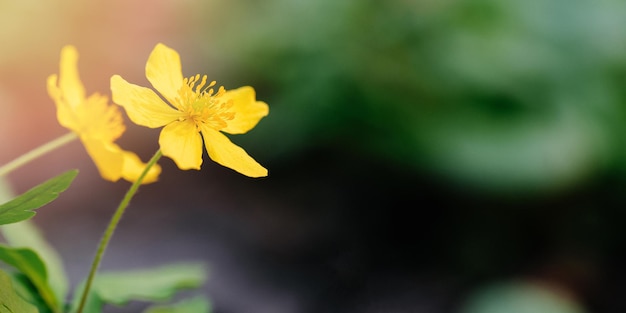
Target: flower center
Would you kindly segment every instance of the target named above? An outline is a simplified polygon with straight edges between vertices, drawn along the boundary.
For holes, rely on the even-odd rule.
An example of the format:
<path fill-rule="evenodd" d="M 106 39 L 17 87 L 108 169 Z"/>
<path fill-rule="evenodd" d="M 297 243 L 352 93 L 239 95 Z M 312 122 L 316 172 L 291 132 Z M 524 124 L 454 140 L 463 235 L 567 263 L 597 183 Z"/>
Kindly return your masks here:
<path fill-rule="evenodd" d="M 198 131 L 207 126 L 217 130 L 225 128 L 228 122 L 234 118 L 235 113 L 230 110 L 233 105 L 232 101 L 227 101 L 222 97 L 226 91 L 223 87 L 219 87 L 216 93 L 212 87 L 217 83 L 214 80 L 207 85 L 207 77 L 205 74 L 200 81 L 200 74 L 188 78 L 184 78 L 183 85 L 179 91 L 179 96 L 174 104 L 178 110 L 185 113 L 181 120 L 187 120 L 191 121 L 195 124 Z"/>

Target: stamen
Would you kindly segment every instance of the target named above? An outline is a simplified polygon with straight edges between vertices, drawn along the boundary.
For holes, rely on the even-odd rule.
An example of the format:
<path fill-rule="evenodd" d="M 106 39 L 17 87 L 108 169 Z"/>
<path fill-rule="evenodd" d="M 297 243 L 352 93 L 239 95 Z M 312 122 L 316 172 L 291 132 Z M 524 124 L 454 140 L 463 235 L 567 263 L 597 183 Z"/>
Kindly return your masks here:
<path fill-rule="evenodd" d="M 196 87 L 195 92 L 197 93 L 201 93 L 202 89 L 204 88 L 202 88 L 206 83 L 207 77 L 205 74 L 202 78 L 202 80 Z"/>
<path fill-rule="evenodd" d="M 190 120 L 194 122 L 199 131 L 203 124 L 217 130 L 227 127 L 227 121 L 234 119 L 235 113 L 228 110 L 234 105 L 232 100 L 225 101 L 220 98 L 226 93 L 225 87 L 221 86 L 217 89 L 217 94 L 212 87 L 216 86 L 216 81 L 212 81 L 207 84 L 207 75 L 201 76 L 197 74 L 183 80 L 184 84 L 179 91 L 179 96 L 176 100 L 177 108 L 187 114 L 178 120 Z"/>

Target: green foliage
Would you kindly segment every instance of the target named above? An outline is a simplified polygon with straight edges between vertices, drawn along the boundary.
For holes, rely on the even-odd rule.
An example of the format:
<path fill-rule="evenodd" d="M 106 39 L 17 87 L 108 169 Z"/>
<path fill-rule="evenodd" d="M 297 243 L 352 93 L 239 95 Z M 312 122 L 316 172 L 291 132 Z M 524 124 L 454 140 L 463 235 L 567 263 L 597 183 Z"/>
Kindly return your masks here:
<path fill-rule="evenodd" d="M 513 313 L 533 313 L 537 312 L 558 313 L 584 313 L 585 311 L 575 302 L 571 298 L 564 296 L 558 291 L 536 284 L 520 282 L 507 283 L 495 284 L 479 290 L 469 297 L 459 313 L 498 313 L 502 312 Z"/>
<path fill-rule="evenodd" d="M 36 307 L 26 301 L 17 294 L 14 289 L 10 276 L 4 272 L 0 270 L 0 313 L 39 313 Z"/>
<path fill-rule="evenodd" d="M 209 300 L 201 296 L 190 298 L 171 305 L 161 305 L 153 306 L 145 310 L 144 313 L 211 313 L 211 306 Z"/>
<path fill-rule="evenodd" d="M 27 276 L 22 273 L 15 271 L 9 273 L 13 282 L 13 286 L 17 294 L 25 300 L 31 304 L 35 305 L 38 309 L 40 313 L 50 313 L 54 312 L 45 301 L 40 294 L 40 293 Z"/>
<path fill-rule="evenodd" d="M 77 174 L 78 170 L 70 170 L 43 183 L 33 188 L 14 199 L 4 204 L 0 205 L 0 225 L 14 223 L 29 219 L 35 215 L 35 210 L 57 198 L 60 193 L 67 189 Z"/>
<path fill-rule="evenodd" d="M 0 221 L 12 224 L 0 226 L 3 236 L 10 246 L 0 244 L 0 261 L 13 267 L 15 271 L 10 275 L 0 272 L 0 312 L 41 313 L 60 313 L 66 310 L 65 302 L 68 286 L 68 282 L 62 261 L 57 252 L 48 243 L 34 224 L 26 220 L 34 215 L 33 210 L 56 199 L 60 193 L 69 187 L 78 172 L 73 170 L 53 178 L 12 200 L 0 207 Z M 200 264 L 175 264 L 151 269 L 144 269 L 133 271 L 101 274 L 95 279 L 84 313 L 101 313 L 105 304 L 122 305 L 134 300 L 154 302 L 168 300 L 179 290 L 199 287 L 206 279 L 206 269 Z M 149 312 L 194 312 L 201 313 L 210 311 L 210 303 L 201 296 L 168 306 L 153 306 Z M 69 307 L 72 312 L 76 310 L 84 284 L 77 288 L 75 297 Z M 0 185 L 0 199 L 9 199 L 12 195 L 8 185 Z M 4 180 L 0 179 L 0 184 L 4 184 Z"/>
<path fill-rule="evenodd" d="M 173 264 L 154 268 L 120 272 L 99 273 L 93 284 L 84 312 L 89 313 L 101 313 L 104 304 L 124 305 L 133 300 L 144 301 L 165 301 L 181 290 L 200 287 L 206 279 L 207 274 L 204 266 L 197 264 Z M 75 294 L 71 312 L 76 312 L 85 284 L 80 284 Z"/>
<path fill-rule="evenodd" d="M 22 221 L 22 222 L 1 226 L 0 230 L 10 246 L 14 247 L 29 248 L 37 253 L 41 260 L 45 262 L 48 283 L 54 293 L 58 304 L 63 304 L 68 291 L 68 282 L 65 270 L 61 258 L 53 247 L 49 244 L 36 226 L 30 221 Z"/>
<path fill-rule="evenodd" d="M 59 312 L 62 305 L 58 300 L 53 290 L 48 283 L 48 278 L 46 268 L 44 263 L 37 254 L 37 253 L 30 249 L 26 248 L 14 248 L 0 244 L 0 260 L 7 264 L 12 266 L 20 272 L 24 274 L 36 289 L 38 294 L 52 311 Z"/>
<path fill-rule="evenodd" d="M 240 139 L 253 155 L 274 160 L 294 158 L 318 147 L 352 151 L 364 158 L 376 158 L 399 164 L 408 170 L 429 171 L 451 182 L 491 191 L 540 191 L 566 187 L 612 167 L 623 168 L 626 146 L 622 138 L 626 130 L 626 95 L 624 91 L 626 72 L 625 33 L 617 30 L 626 28 L 626 3 L 619 0 L 597 2 L 557 0 L 504 1 L 500 0 L 454 1 L 413 1 L 331 0 L 309 1 L 270 0 L 259 3 L 247 0 L 229 1 L 229 13 L 207 22 L 207 32 L 224 29 L 235 30 L 225 36 L 221 30 L 213 36 L 220 42 L 197 42 L 208 50 L 216 43 L 221 49 L 216 59 L 231 61 L 230 67 L 246 69 L 227 73 L 254 85 L 266 86 L 258 90 L 260 97 L 271 104 L 271 118 L 263 120 L 250 135 Z"/>

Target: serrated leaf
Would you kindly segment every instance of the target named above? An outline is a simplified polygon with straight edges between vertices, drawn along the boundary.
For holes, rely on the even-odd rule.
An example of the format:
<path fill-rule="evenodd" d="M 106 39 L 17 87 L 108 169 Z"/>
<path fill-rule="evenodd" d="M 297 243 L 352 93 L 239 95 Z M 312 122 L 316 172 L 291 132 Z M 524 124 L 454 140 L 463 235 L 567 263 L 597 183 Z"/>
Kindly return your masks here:
<path fill-rule="evenodd" d="M 50 179 L 43 183 L 33 188 L 14 199 L 4 204 L 0 205 L 0 225 L 13 223 L 28 219 L 35 215 L 35 210 L 57 198 L 60 193 L 67 189 L 77 174 L 78 170 L 71 170 L 60 175 Z"/>
<path fill-rule="evenodd" d="M 190 299 L 186 299 L 174 304 L 170 305 L 157 305 L 150 307 L 143 312 L 145 313 L 209 313 L 212 311 L 210 301 L 206 297 L 198 296 Z"/>
<path fill-rule="evenodd" d="M 179 291 L 185 289 L 196 288 L 202 285 L 206 279 L 207 274 L 204 266 L 200 264 L 193 264 L 185 263 L 162 266 L 150 269 L 146 269 L 98 274 L 92 286 L 91 293 L 84 312 L 89 313 L 99 313 L 102 309 L 102 305 L 106 303 L 118 305 L 123 305 L 133 300 L 144 301 L 162 301 L 170 298 Z M 72 312 L 76 311 L 85 284 L 81 284 L 78 288 L 72 306 Z"/>
<path fill-rule="evenodd" d="M 60 306 L 53 291 L 49 285 L 47 279 L 47 273 L 45 265 L 36 252 L 27 248 L 16 248 L 0 245 L 0 259 L 7 264 L 12 266 L 25 275 L 35 287 L 41 297 L 51 310 L 57 311 Z"/>
<path fill-rule="evenodd" d="M 55 295 L 56 301 L 60 306 L 64 303 L 68 289 L 68 280 L 61 258 L 54 248 L 47 242 L 35 224 L 30 221 L 23 221 L 21 222 L 0 226 L 0 231 L 11 247 L 29 248 L 36 252 L 45 263 L 49 286 L 51 287 Z M 52 308 L 56 311 L 60 311 L 62 307 Z"/>
<path fill-rule="evenodd" d="M 38 309 L 33 305 L 29 303 L 22 298 L 15 292 L 10 276 L 4 272 L 0 270 L 0 313 L 39 313 Z"/>

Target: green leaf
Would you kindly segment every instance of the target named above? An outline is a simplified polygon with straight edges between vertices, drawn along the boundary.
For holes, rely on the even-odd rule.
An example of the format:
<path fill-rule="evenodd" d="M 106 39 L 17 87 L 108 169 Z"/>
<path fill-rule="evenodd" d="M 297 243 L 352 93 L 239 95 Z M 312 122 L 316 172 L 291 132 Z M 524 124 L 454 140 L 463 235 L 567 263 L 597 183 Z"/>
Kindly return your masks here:
<path fill-rule="evenodd" d="M 39 312 L 37 308 L 23 299 L 15 292 L 10 276 L 4 272 L 0 270 L 0 313 L 37 313 Z"/>
<path fill-rule="evenodd" d="M 34 305 L 39 309 L 39 313 L 51 313 L 51 310 L 42 298 L 39 293 L 37 289 L 28 278 L 27 276 L 17 271 L 12 271 L 14 272 L 9 273 L 11 277 L 14 289 L 18 295 L 22 297 L 26 301 Z"/>
<path fill-rule="evenodd" d="M 41 297 L 51 310 L 57 311 L 61 304 L 57 302 L 57 300 L 53 291 L 48 284 L 47 277 L 47 273 L 45 265 L 36 252 L 27 248 L 14 248 L 3 245 L 0 245 L 0 260 L 14 267 L 19 271 L 28 277 L 30 281 L 35 287 Z"/>
<path fill-rule="evenodd" d="M 102 305 L 106 303 L 118 305 L 123 305 L 133 300 L 144 301 L 161 301 L 169 299 L 177 292 L 184 289 L 196 288 L 202 285 L 206 279 L 207 274 L 204 266 L 200 264 L 183 263 L 164 266 L 148 269 L 98 274 L 93 284 L 90 296 L 85 309 L 85 313 L 99 313 L 102 309 Z M 72 313 L 77 309 L 84 286 L 84 282 L 78 288 L 72 304 Z"/>
<path fill-rule="evenodd" d="M 154 306 L 150 307 L 143 312 L 146 313 L 209 313 L 212 311 L 210 301 L 206 298 L 202 296 L 198 296 L 193 298 L 184 300 L 174 304 L 170 305 L 162 305 Z"/>
<path fill-rule="evenodd" d="M 83 313 L 101 313 L 104 306 L 104 303 L 93 290 L 92 290 L 83 309 Z M 74 298 L 69 312 L 75 313 L 77 311 L 81 298 L 84 287 L 84 282 L 77 287 L 77 291 Z"/>
<path fill-rule="evenodd" d="M 54 248 L 47 242 L 35 224 L 30 221 L 21 221 L 23 222 L 0 226 L 0 231 L 11 247 L 29 248 L 36 252 L 45 263 L 46 270 L 48 278 L 48 283 L 55 295 L 56 301 L 60 306 L 52 309 L 55 311 L 61 310 L 61 306 L 64 302 L 68 291 L 68 280 L 61 258 Z"/>
<path fill-rule="evenodd" d="M 0 205 L 0 225 L 5 224 L 13 223 L 28 219 L 35 215 L 35 210 L 57 198 L 60 193 L 67 189 L 77 174 L 78 170 L 70 170 L 43 183 L 33 188 L 9 202 Z"/>
<path fill-rule="evenodd" d="M 206 279 L 206 272 L 204 266 L 197 264 L 176 264 L 149 269 L 105 274 L 96 279 L 95 288 L 100 298 L 108 303 L 120 304 L 124 304 L 131 300 L 164 300 L 169 298 L 181 289 L 196 288 L 202 285 Z"/>

